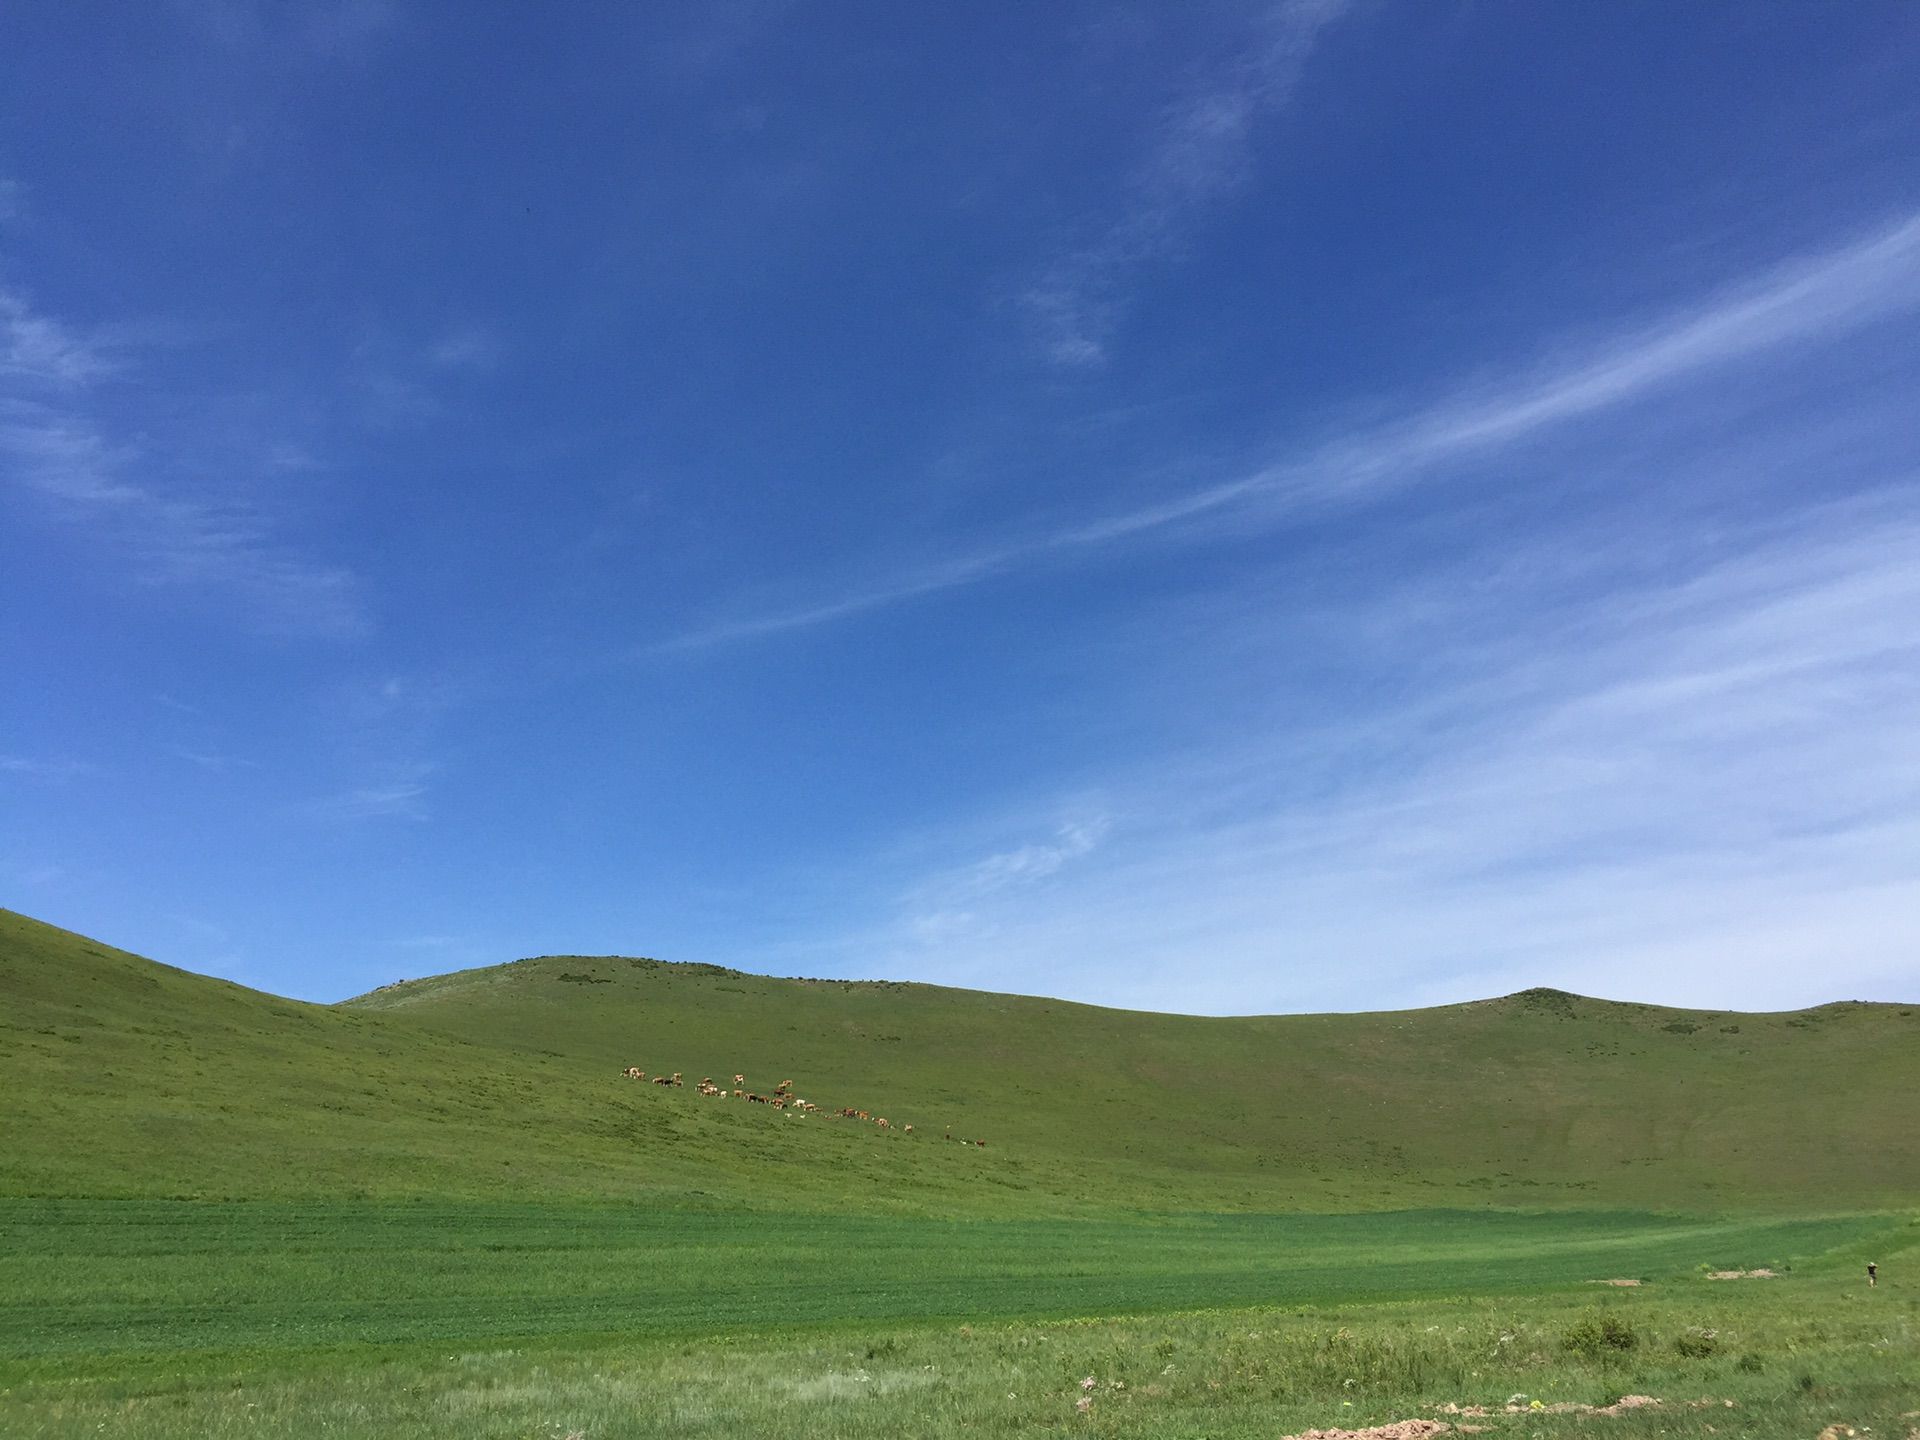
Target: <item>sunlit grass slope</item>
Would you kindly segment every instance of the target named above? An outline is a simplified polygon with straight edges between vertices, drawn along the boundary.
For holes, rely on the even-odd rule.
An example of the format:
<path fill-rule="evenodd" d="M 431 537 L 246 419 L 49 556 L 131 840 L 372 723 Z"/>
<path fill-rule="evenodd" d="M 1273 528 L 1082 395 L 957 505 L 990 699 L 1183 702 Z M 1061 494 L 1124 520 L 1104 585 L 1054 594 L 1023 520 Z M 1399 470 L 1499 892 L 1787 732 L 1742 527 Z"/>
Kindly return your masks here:
<path fill-rule="evenodd" d="M 172 969 L 0 911 L 0 1184 L 8 1194 L 166 1196 L 415 1195 L 633 1198 L 774 1209 L 897 1209 L 975 1215 L 1096 1209 L 1335 1209 L 1504 1203 L 1850 1210 L 1907 1203 L 1920 1188 L 1920 1158 L 1905 1113 L 1920 1084 L 1920 1008 L 1842 1004 L 1789 1015 L 1706 1014 L 1593 1001 L 1547 991 L 1419 1012 L 1219 1019 L 1144 1014 L 917 985 L 781 980 L 644 960 L 549 958 L 411 982 L 335 1007 L 298 1004 Z M 856 1106 L 917 1127 L 914 1136 L 626 1081 L 620 1068 L 727 1077 L 740 1070 L 762 1091 L 785 1078 L 822 1107 Z"/>
<path fill-rule="evenodd" d="M 628 958 L 536 959 L 392 986 L 346 1007 L 410 1020 L 437 1034 L 566 1057 L 597 1077 L 627 1065 L 725 1077 L 739 1070 L 762 1089 L 789 1077 L 808 1098 L 869 1109 L 927 1132 L 982 1137 L 1012 1157 L 1058 1156 L 1091 1181 L 1085 1194 L 1214 1208 L 1570 1199 L 1704 1205 L 1807 1200 L 1826 1208 L 1909 1202 L 1920 1179 L 1920 1152 L 1906 1119 L 1920 1084 L 1920 1007 L 1836 1004 L 1791 1014 L 1701 1013 L 1594 1000 L 1548 991 L 1422 1011 L 1223 1019 L 1126 1012 L 1058 1002 L 902 983 L 783 980 Z"/>
<path fill-rule="evenodd" d="M 972 1211 L 994 1207 L 980 1153 L 910 1151 L 865 1128 L 782 1126 L 762 1108 L 723 1110 L 637 1088 L 576 1057 L 452 1037 L 368 1010 L 302 1004 L 168 967 L 0 910 L 0 1194 L 202 1198 L 439 1196 L 615 1199 L 736 1206 Z M 1046 1163 L 1039 1208 L 1061 1209 L 1066 1172 Z"/>

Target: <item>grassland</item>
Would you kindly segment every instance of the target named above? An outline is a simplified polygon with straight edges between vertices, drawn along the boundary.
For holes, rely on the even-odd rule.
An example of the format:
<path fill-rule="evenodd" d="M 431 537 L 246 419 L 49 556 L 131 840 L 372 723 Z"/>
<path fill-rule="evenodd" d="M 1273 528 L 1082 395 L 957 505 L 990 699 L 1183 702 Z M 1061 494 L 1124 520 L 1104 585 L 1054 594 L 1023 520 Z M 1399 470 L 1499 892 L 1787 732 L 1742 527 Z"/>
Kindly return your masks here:
<path fill-rule="evenodd" d="M 1360 1215 L 1184 1216 L 1059 1220 L 935 1221 L 895 1216 L 757 1215 L 642 1210 L 629 1206 L 0 1201 L 0 1257 L 9 1281 L 0 1303 L 0 1353 L 18 1358 L 422 1341 L 451 1343 L 627 1333 L 640 1326 L 702 1336 L 724 1330 L 861 1321 L 997 1318 L 1530 1291 L 1622 1276 L 1673 1276 L 1702 1260 L 1724 1267 L 1785 1267 L 1884 1235 L 1887 1221 L 1861 1218 L 1700 1220 L 1627 1213 L 1408 1212 Z"/>
<path fill-rule="evenodd" d="M 1909 1215 L 1920 1177 L 1910 1098 L 1920 1091 L 1920 1020 L 1913 1007 L 1844 1005 L 1766 1016 L 1674 1011 L 1540 992 L 1414 1013 L 1200 1020 L 909 985 L 782 980 L 641 959 L 552 957 L 398 985 L 340 1006 L 305 1005 L 190 974 L 0 910 L 0 1436 L 652 1437 L 1079 1434 L 1233 1439 L 1491 1406 L 1471 1422 L 1511 1436 L 1809 1436 L 1836 1420 L 1901 1440 L 1920 1401 L 1920 1232 Z M 731 1076 L 916 1123 L 916 1135 L 626 1081 L 625 1066 Z M 1531 1407 L 1628 1394 L 1666 1403 L 1605 1418 Z M 1700 1272 L 1765 1266 L 1776 1279 L 1716 1283 Z M 1886 1267 L 1880 1288 L 1858 1283 L 1867 1257 Z"/>
<path fill-rule="evenodd" d="M 1621 1215 L 1198 1218 L 1154 1224 L 963 1223 L 943 1236 L 908 1218 L 770 1228 L 672 1216 L 652 1226 L 616 1212 L 373 1210 L 93 1206 L 9 1214 L 7 1267 L 24 1286 L 0 1314 L 0 1432 L 12 1437 L 326 1435 L 403 1440 L 413 1437 L 922 1436 L 1081 1434 L 1148 1437 L 1275 1437 L 1315 1425 L 1375 1423 L 1477 1404 L 1495 1412 L 1471 1421 L 1510 1436 L 1809 1436 L 1836 1420 L 1899 1439 L 1920 1395 L 1919 1229 L 1895 1220 L 1688 1223 Z M 1601 1420 L 1530 1405 L 1606 1404 L 1626 1393 L 1659 1396 L 1664 1405 Z M 1713 1282 L 1700 1269 L 1770 1263 L 1777 1279 Z M 1888 1278 L 1872 1292 L 1858 1282 L 1863 1256 L 1878 1256 Z M 1623 1270 L 1649 1282 L 1634 1290 L 1590 1285 Z"/>
<path fill-rule="evenodd" d="M 175 969 L 0 911 L 0 1123 L 9 1141 L 0 1195 L 153 1197 L 433 1197 L 637 1200 L 653 1204 L 983 1216 L 1162 1211 L 1350 1210 L 1484 1205 L 1862 1210 L 1907 1204 L 1920 1190 L 1920 1146 L 1901 1142 L 1920 1083 L 1920 1007 L 1839 1004 L 1782 1016 L 1684 1012 L 1542 992 L 1417 1012 L 1220 1019 L 1152 1015 L 916 985 L 790 981 L 637 959 L 540 959 L 400 985 L 339 1007 L 298 1004 Z M 796 1082 L 803 1096 L 916 1123 L 916 1138 L 626 1082 L 627 1066 Z M 943 1144 L 947 1128 L 989 1148 Z"/>

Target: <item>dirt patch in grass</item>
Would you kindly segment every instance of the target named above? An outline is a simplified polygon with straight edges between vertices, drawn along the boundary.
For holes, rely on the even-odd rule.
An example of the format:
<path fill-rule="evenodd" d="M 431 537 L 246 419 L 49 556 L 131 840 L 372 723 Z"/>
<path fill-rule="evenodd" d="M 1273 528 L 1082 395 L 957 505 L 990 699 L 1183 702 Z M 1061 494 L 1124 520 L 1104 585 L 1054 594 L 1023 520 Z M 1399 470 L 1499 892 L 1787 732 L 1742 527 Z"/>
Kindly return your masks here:
<path fill-rule="evenodd" d="M 1596 1406 L 1568 1401 L 1548 1403 L 1517 1399 L 1497 1407 L 1475 1405 L 1461 1406 L 1451 1402 L 1440 1411 L 1450 1416 L 1481 1417 L 1497 1414 L 1573 1414 L 1615 1417 L 1629 1411 L 1663 1404 L 1660 1398 L 1642 1395 L 1627 1395 L 1606 1406 Z"/>

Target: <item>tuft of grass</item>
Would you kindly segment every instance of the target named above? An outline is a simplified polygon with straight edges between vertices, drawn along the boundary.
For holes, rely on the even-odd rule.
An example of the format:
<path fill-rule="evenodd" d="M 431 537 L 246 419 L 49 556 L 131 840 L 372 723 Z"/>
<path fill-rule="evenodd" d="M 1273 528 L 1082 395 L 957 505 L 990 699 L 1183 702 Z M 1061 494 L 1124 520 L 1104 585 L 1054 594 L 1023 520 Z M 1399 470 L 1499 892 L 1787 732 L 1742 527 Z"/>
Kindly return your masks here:
<path fill-rule="evenodd" d="M 1718 1353 L 1719 1345 L 1717 1331 L 1711 1328 L 1691 1327 L 1674 1338 L 1673 1346 L 1677 1354 L 1690 1359 L 1706 1359 Z"/>

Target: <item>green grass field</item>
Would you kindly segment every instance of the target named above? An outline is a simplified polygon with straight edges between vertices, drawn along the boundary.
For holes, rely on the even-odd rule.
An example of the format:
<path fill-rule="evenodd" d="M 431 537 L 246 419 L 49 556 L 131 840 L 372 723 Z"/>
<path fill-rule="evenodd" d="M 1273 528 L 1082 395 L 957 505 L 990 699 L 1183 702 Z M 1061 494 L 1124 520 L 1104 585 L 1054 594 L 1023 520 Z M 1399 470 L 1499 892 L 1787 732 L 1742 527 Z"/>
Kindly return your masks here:
<path fill-rule="evenodd" d="M 598 1206 L 17 1201 L 0 1204 L 0 1255 L 10 1282 L 0 1305 L 0 1351 L 16 1357 L 185 1350 L 256 1350 L 354 1342 L 519 1340 L 554 1334 L 618 1336 L 644 1324 L 698 1335 L 743 1327 L 1105 1313 L 1530 1291 L 1613 1278 L 1681 1275 L 1700 1260 L 1724 1267 L 1787 1266 L 1884 1233 L 1887 1222 L 1855 1218 L 1700 1221 L 1626 1213 L 1415 1212 L 1343 1216 L 1188 1216 L 1098 1220 L 933 1221 L 898 1217 L 798 1215 L 780 1218 Z"/>
<path fill-rule="evenodd" d="M 1920 1409 L 1920 1228 L 1903 1219 L 1688 1221 L 1634 1214 L 1409 1214 L 1012 1222 L 647 1215 L 620 1208 L 23 1202 L 6 1206 L 3 1262 L 12 1284 L 0 1314 L 0 1433 L 15 1437 L 319 1434 L 356 1437 L 1029 1435 L 1273 1437 L 1310 1426 L 1434 1416 L 1447 1404 L 1493 1407 L 1478 1423 L 1514 1436 L 1588 1435 L 1599 1421 L 1530 1407 L 1652 1394 L 1664 1405 L 1606 1420 L 1606 1435 L 1809 1435 L 1836 1419 L 1898 1438 L 1905 1410 Z M 1715 1282 L 1700 1272 L 1765 1265 L 1777 1278 Z M 1866 1255 L 1887 1268 L 1879 1289 L 1859 1283 Z M 1614 1277 L 1645 1280 L 1636 1290 L 1593 1285 Z"/>
<path fill-rule="evenodd" d="M 1920 1190 L 1920 1146 L 1904 1141 L 1920 1079 L 1920 1007 L 1840 1004 L 1781 1016 L 1683 1012 L 1541 992 L 1420 1012 L 1215 1019 L 1146 1014 L 916 985 L 782 980 L 638 960 L 539 959 L 396 986 L 342 1006 L 302 1005 L 169 967 L 0 911 L 0 1127 L 9 1141 L 0 1194 L 219 1198 L 408 1196 L 626 1200 L 711 1207 L 986 1216 L 1158 1211 L 1314 1211 L 1503 1205 L 1837 1211 L 1906 1206 Z M 762 1090 L 791 1077 L 804 1097 L 916 1124 L 915 1137 L 624 1081 L 623 1066 L 726 1078 L 743 1071 Z M 944 1143 L 948 1128 L 987 1149 Z"/>
<path fill-rule="evenodd" d="M 1511 1436 L 1809 1435 L 1836 1421 L 1902 1440 L 1920 1408 L 1920 1232 L 1912 1096 L 1920 1091 L 1920 1022 L 1913 1007 L 1845 1005 L 1767 1017 L 1672 1011 L 1541 992 L 1414 1013 L 1199 1020 L 908 985 L 780 980 L 632 959 L 542 959 L 399 985 L 338 1007 L 301 1004 L 190 974 L 0 911 L 0 1435 L 478 1437 L 1121 1435 L 1234 1439 L 1493 1407 L 1468 1421 Z M 916 1134 L 625 1081 L 624 1065 L 731 1077 L 889 1116 Z M 1632 1393 L 1664 1403 L 1603 1418 L 1550 1407 Z M 1776 1278 L 1715 1282 L 1703 1270 L 1759 1268 Z M 1866 1258 L 1887 1268 L 1876 1290 L 1859 1283 Z"/>

